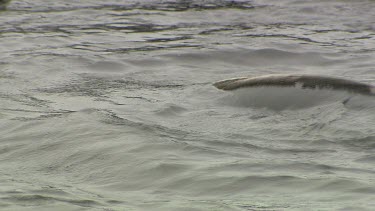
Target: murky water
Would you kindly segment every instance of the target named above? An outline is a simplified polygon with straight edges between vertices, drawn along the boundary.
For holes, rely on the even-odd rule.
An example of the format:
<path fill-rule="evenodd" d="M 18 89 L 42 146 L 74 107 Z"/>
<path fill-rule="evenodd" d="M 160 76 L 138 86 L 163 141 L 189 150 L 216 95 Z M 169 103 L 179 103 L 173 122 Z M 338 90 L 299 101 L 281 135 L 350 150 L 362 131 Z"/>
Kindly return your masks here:
<path fill-rule="evenodd" d="M 328 90 L 301 91 L 294 88 L 275 88 L 247 89 L 234 92 L 224 92 L 212 86 L 213 82 L 227 78 L 275 73 L 304 73 L 337 76 L 375 85 L 375 1 L 291 1 L 228 1 L 224 0 L 210 1 L 149 1 L 143 0 L 73 1 L 14 0 L 0 14 L 0 210 L 9 210 L 372 210 L 375 205 L 375 98 Z"/>

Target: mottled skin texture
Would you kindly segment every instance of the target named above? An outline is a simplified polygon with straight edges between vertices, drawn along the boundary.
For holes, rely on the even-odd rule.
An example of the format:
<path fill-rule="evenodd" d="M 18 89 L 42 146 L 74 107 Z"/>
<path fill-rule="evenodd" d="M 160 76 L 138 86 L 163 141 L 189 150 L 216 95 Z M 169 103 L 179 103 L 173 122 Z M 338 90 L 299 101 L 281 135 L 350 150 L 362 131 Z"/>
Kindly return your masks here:
<path fill-rule="evenodd" d="M 317 89 L 321 89 L 325 88 L 337 90 L 344 90 L 349 92 L 361 94 L 366 95 L 370 95 L 375 96 L 375 86 L 370 85 L 350 80 L 345 79 L 326 76 L 312 75 L 298 75 L 276 74 L 274 75 L 269 75 L 254 77 L 244 77 L 225 80 L 214 83 L 213 85 L 219 89 L 226 90 L 234 90 L 240 88 L 249 87 L 272 86 L 281 86 L 279 87 L 288 86 L 297 86 L 302 88 Z"/>

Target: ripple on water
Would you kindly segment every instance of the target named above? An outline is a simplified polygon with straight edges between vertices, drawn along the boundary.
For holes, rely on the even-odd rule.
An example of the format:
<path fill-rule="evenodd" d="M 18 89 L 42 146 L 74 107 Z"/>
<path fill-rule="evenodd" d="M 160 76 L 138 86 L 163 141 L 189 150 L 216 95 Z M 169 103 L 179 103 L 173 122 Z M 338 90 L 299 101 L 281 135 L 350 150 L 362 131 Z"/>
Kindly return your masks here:
<path fill-rule="evenodd" d="M 374 110 L 374 99 L 334 91 L 272 88 L 268 89 L 245 89 L 238 92 L 224 93 L 210 85 L 216 81 L 226 78 L 277 73 L 304 73 L 342 76 L 373 84 L 373 1 L 317 1 L 209 0 L 182 0 L 176 1 L 154 0 L 61 1 L 23 0 L 11 2 L 7 10 L 0 13 L 0 187 L 0 209 L 11 210 L 251 210 L 372 210 L 374 194 Z"/>

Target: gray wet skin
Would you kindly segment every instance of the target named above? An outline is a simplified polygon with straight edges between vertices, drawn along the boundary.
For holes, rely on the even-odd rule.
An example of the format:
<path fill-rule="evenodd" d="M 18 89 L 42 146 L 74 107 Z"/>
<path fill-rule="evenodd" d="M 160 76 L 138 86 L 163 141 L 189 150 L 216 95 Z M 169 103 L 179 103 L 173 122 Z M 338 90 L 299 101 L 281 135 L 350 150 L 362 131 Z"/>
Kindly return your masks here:
<path fill-rule="evenodd" d="M 274 86 L 290 87 L 291 86 L 300 86 L 301 88 L 318 89 L 328 88 L 336 90 L 344 90 L 349 92 L 356 93 L 364 95 L 370 95 L 375 96 L 375 86 L 346 79 L 326 76 L 314 75 L 292 75 L 276 74 L 274 75 L 267 75 L 255 77 L 246 77 L 236 78 L 225 80 L 219 81 L 213 84 L 216 88 L 224 90 L 233 90 L 246 87 Z"/>

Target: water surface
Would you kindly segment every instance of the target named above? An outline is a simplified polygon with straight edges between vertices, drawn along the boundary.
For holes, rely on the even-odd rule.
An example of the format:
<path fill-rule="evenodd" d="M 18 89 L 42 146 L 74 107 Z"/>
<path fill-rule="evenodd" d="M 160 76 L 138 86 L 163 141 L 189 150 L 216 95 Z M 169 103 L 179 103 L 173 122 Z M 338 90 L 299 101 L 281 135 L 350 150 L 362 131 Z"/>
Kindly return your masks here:
<path fill-rule="evenodd" d="M 0 208 L 4 210 L 263 210 L 371 210 L 375 205 L 375 102 L 374 98 L 329 90 L 306 90 L 270 88 L 244 89 L 237 92 L 224 92 L 212 86 L 213 82 L 233 77 L 252 76 L 275 73 L 321 74 L 346 78 L 375 85 L 374 1 L 296 1 L 292 0 L 274 1 L 198 1 L 182 0 L 178 1 L 144 0 L 72 1 L 13 0 L 5 11 L 0 12 Z"/>

